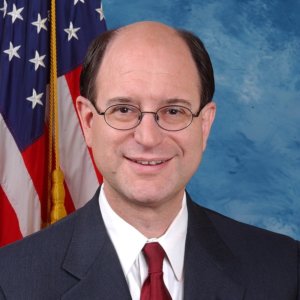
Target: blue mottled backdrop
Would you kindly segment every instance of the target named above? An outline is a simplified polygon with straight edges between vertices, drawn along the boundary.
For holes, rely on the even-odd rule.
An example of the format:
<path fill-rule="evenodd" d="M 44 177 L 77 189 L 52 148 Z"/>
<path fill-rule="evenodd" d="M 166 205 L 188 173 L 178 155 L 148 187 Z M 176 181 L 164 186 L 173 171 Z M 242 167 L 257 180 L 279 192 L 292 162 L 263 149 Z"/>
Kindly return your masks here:
<path fill-rule="evenodd" d="M 103 0 L 108 28 L 112 28 L 142 20 L 157 20 L 173 26 L 191 30 L 201 37 L 209 51 L 214 66 L 216 81 L 216 89 L 215 100 L 218 106 L 217 117 L 202 164 L 187 188 L 192 196 L 196 196 L 200 203 L 235 219 L 300 239 L 300 57 L 300 0 L 255 0 L 251 1 L 229 0 L 224 1 L 192 0 Z"/>

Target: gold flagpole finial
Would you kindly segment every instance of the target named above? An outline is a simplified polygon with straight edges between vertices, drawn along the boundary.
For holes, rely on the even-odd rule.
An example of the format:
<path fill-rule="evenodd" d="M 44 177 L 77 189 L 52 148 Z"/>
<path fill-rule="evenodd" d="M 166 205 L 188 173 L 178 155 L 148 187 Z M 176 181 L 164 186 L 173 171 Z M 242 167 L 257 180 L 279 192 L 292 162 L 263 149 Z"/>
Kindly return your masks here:
<path fill-rule="evenodd" d="M 59 220 L 65 216 L 66 216 L 66 212 L 64 204 L 65 195 L 65 191 L 63 183 L 64 181 L 64 176 L 61 170 L 57 169 L 52 172 L 52 188 L 51 192 L 52 200 L 53 204 L 51 212 L 51 224 Z"/>

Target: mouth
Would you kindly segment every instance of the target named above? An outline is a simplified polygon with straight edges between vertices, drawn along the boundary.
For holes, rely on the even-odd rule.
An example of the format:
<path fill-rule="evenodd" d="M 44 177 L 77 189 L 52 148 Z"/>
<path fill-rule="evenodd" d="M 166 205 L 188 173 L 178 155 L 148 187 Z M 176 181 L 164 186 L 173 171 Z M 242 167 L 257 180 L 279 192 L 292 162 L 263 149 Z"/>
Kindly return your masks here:
<path fill-rule="evenodd" d="M 160 165 L 164 163 L 165 163 L 171 159 L 153 159 L 149 160 L 141 159 L 134 159 L 126 157 L 130 161 L 143 166 L 155 166 Z"/>
<path fill-rule="evenodd" d="M 154 160 L 148 161 L 136 160 L 138 161 L 133 161 L 135 162 L 142 165 L 149 165 L 153 166 L 162 164 L 163 163 L 167 161 L 163 160 L 154 161 L 156 160 Z"/>

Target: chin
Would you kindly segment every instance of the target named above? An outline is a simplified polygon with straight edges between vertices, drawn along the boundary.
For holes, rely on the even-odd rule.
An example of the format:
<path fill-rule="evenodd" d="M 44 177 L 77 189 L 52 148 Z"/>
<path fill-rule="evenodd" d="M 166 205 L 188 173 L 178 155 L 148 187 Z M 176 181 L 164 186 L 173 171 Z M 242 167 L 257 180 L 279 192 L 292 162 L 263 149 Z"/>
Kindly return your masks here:
<path fill-rule="evenodd" d="M 173 188 L 169 193 L 168 190 L 167 191 L 165 187 L 154 187 L 150 188 L 148 185 L 147 188 L 142 187 L 139 189 L 132 190 L 128 192 L 129 198 L 128 196 L 129 201 L 132 201 L 139 205 L 144 206 L 157 206 L 175 198 L 174 192 Z"/>
<path fill-rule="evenodd" d="M 158 193 L 155 191 L 148 191 L 150 192 L 143 190 L 135 190 L 129 192 L 129 199 L 130 199 L 137 202 L 144 203 L 149 203 L 157 201 L 159 197 L 159 193 Z"/>

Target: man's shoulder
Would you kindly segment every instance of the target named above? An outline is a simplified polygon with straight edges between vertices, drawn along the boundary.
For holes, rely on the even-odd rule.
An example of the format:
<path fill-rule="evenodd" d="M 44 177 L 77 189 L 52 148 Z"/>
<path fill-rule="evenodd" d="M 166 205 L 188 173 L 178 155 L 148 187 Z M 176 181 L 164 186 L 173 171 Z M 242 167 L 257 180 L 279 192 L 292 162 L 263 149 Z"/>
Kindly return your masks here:
<path fill-rule="evenodd" d="M 21 299 L 26 290 L 26 299 L 37 299 L 36 295 L 43 294 L 47 289 L 52 291 L 47 298 L 57 299 L 59 294 L 65 289 L 72 286 L 77 280 L 73 277 L 68 275 L 64 268 L 64 263 L 69 252 L 74 239 L 75 231 L 77 236 L 84 237 L 82 240 L 89 238 L 89 231 L 93 232 L 93 225 L 100 217 L 96 210 L 99 206 L 97 200 L 92 199 L 84 206 L 60 221 L 48 227 L 21 240 L 0 249 L 0 292 L 3 288 L 8 298 L 8 295 L 14 299 Z M 95 220 L 88 221 L 92 218 Z"/>
<path fill-rule="evenodd" d="M 49 255 L 57 254 L 62 252 L 62 249 L 66 248 L 71 238 L 75 223 L 78 216 L 78 211 L 72 213 L 63 219 L 52 225 L 26 237 L 18 241 L 8 245 L 0 249 L 0 270 L 15 270 L 25 264 L 29 261 L 33 261 L 37 264 L 42 262 L 46 264 L 49 259 Z M 4 272 L 0 271 L 0 280 Z"/>
<path fill-rule="evenodd" d="M 219 276 L 229 278 L 247 290 L 247 299 L 295 299 L 299 283 L 299 254 L 300 249 L 299 242 L 287 236 L 273 232 L 240 222 L 207 208 L 201 206 L 192 201 L 188 201 L 189 220 L 187 241 L 188 261 L 188 266 L 194 270 L 193 276 L 197 276 L 197 272 L 203 268 L 208 263 L 209 269 L 207 268 L 208 273 L 214 274 L 214 281 Z M 220 275 L 219 270 L 223 270 Z"/>
<path fill-rule="evenodd" d="M 41 253 L 41 249 L 45 248 L 45 252 L 59 251 L 60 248 L 64 248 L 68 244 L 74 230 L 74 227 L 77 222 L 79 218 L 84 218 L 87 213 L 86 212 L 94 209 L 96 204 L 94 200 L 91 200 L 82 207 L 59 221 L 45 228 L 22 239 L 7 246 L 0 248 L 0 262 L 4 260 L 3 257 L 7 258 L 10 256 L 17 257 L 23 253 L 32 253 L 34 251 Z"/>
<path fill-rule="evenodd" d="M 235 253 L 243 253 L 260 256 L 278 256 L 287 254 L 291 258 L 291 253 L 297 254 L 299 242 L 288 236 L 241 222 L 210 209 L 201 206 L 194 202 L 191 202 L 190 206 L 198 218 L 207 218 L 206 223 L 207 226 L 212 226 L 225 244 Z"/>

